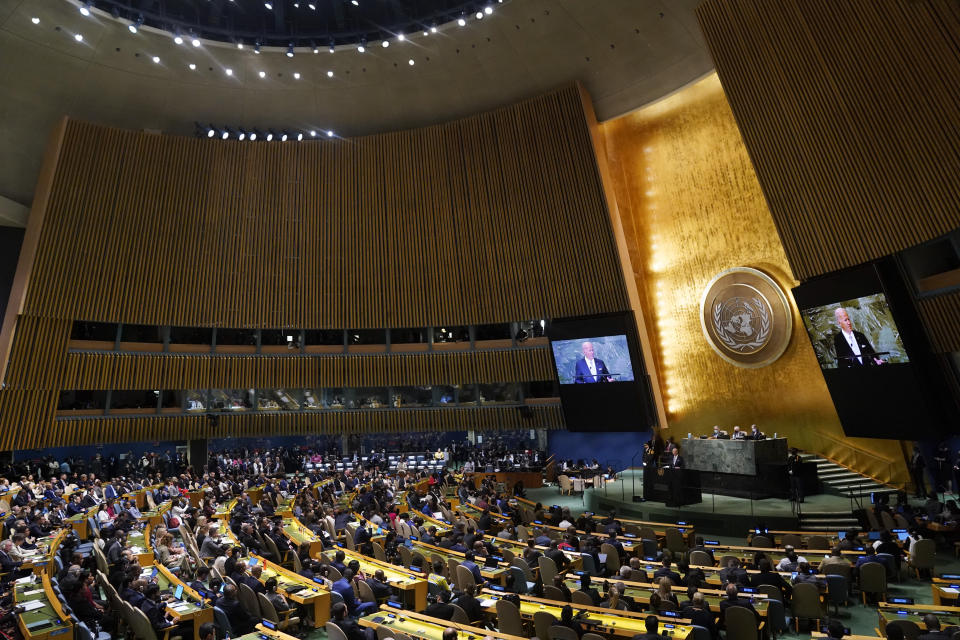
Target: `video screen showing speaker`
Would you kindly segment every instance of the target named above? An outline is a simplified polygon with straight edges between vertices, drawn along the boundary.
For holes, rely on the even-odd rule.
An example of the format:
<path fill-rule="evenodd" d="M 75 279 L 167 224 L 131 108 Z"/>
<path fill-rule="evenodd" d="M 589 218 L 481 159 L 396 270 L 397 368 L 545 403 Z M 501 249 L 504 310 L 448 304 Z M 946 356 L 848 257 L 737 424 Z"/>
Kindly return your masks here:
<path fill-rule="evenodd" d="M 865 266 L 839 272 L 803 284 L 792 290 L 807 333 L 846 435 L 855 437 L 912 438 L 936 437 L 947 430 L 955 412 L 950 404 L 942 370 L 931 351 L 898 268 L 892 260 L 883 260 Z"/>
<path fill-rule="evenodd" d="M 910 362 L 901 338 L 899 329 L 893 318 L 886 296 L 882 293 L 869 295 L 802 310 L 803 322 L 822 369 L 850 368 L 859 370 L 863 367 L 902 364 Z"/>
<path fill-rule="evenodd" d="M 567 427 L 570 431 L 644 431 L 651 427 L 655 420 L 649 384 L 639 347 L 635 322 L 631 312 L 598 316 L 554 319 L 549 326 L 548 334 L 551 344 L 551 352 L 560 385 L 560 395 Z"/>

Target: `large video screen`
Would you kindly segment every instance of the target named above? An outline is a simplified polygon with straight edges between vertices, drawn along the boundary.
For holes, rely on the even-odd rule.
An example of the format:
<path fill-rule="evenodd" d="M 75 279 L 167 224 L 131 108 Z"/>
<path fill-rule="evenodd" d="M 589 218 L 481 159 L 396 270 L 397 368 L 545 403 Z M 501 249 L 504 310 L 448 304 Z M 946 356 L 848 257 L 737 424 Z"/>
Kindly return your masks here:
<path fill-rule="evenodd" d="M 893 261 L 880 261 L 869 265 L 836 273 L 802 284 L 793 291 L 806 330 L 845 433 L 849 436 L 900 439 L 934 437 L 945 430 L 950 420 L 942 372 L 934 360 L 911 302 L 910 295 Z"/>
<path fill-rule="evenodd" d="M 548 329 L 552 354 L 560 387 L 560 394 L 567 428 L 572 431 L 645 431 L 653 425 L 655 420 L 648 379 L 640 353 L 635 323 L 631 312 L 598 316 L 554 319 Z"/>
<path fill-rule="evenodd" d="M 562 340 L 555 341 L 551 345 L 560 385 L 572 384 L 632 382 L 634 378 L 628 343 L 625 335 L 589 337 L 584 339 Z"/>
<path fill-rule="evenodd" d="M 909 359 L 885 295 L 881 293 L 874 294 L 802 310 L 803 322 L 822 369 L 845 369 L 908 363 Z"/>

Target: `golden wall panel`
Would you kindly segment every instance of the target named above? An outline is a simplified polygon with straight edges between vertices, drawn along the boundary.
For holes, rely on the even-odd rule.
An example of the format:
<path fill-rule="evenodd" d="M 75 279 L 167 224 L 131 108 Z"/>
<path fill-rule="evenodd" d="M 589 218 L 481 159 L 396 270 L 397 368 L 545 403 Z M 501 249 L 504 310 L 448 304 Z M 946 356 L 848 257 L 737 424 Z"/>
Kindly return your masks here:
<path fill-rule="evenodd" d="M 953 292 L 942 295 L 919 299 L 917 305 L 919 314 L 931 340 L 934 351 L 944 353 L 960 351 L 960 292 Z"/>
<path fill-rule="evenodd" d="M 702 335 L 698 308 L 704 288 L 715 274 L 734 266 L 751 266 L 767 272 L 787 291 L 796 285 L 745 147 L 717 76 L 713 75 L 664 100 L 601 125 L 609 163 L 641 299 L 650 320 L 648 328 L 668 414 L 669 433 L 678 438 L 709 432 L 714 424 L 725 426 L 758 424 L 766 433 L 786 435 L 791 443 L 877 474 L 878 479 L 900 483 L 907 477 L 899 442 L 845 438 L 812 350 L 795 307 L 793 337 L 784 355 L 772 365 L 758 369 L 737 368 L 718 357 Z"/>
<path fill-rule="evenodd" d="M 960 14 L 956 0 L 706 0 L 696 9 L 700 26 L 751 156 L 794 274 L 801 280 L 879 258 L 939 236 L 960 226 L 960 129 Z"/>

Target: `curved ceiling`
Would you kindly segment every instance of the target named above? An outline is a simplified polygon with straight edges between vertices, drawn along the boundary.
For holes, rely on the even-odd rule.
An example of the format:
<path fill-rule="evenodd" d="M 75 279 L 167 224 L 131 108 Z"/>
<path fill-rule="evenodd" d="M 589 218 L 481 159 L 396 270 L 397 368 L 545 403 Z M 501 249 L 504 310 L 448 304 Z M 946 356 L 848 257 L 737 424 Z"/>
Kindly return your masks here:
<path fill-rule="evenodd" d="M 712 64 L 692 12 L 700 0 L 513 0 L 497 5 L 492 15 L 441 26 L 436 34 L 412 34 L 403 42 L 392 39 L 388 48 L 369 42 L 364 54 L 345 44 L 334 51 L 301 49 L 288 58 L 285 48 L 263 48 L 260 53 L 220 43 L 176 44 L 169 33 L 144 27 L 132 35 L 124 22 L 101 13 L 83 17 L 75 0 L 0 0 L 0 157 L 0 196 L 29 204 L 50 130 L 62 115 L 125 128 L 141 128 L 191 135 L 196 121 L 230 127 L 335 130 L 337 136 L 352 136 L 422 126 L 463 116 L 521 100 L 572 81 L 580 81 L 591 94 L 599 119 L 608 119 L 659 98 L 711 71 Z"/>

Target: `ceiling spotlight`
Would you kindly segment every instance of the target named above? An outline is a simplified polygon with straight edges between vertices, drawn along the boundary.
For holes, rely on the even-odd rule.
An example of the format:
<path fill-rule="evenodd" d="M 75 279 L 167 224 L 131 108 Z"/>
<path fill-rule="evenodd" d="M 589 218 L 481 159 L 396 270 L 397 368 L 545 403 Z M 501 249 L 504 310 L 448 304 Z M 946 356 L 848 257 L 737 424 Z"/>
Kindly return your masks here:
<path fill-rule="evenodd" d="M 475 15 L 476 19 L 478 20 L 482 20 L 484 16 L 484 14 L 482 11 L 478 11 Z"/>
<path fill-rule="evenodd" d="M 294 2 L 293 5 L 295 8 L 299 9 L 300 7 L 300 3 L 298 2 Z"/>
<path fill-rule="evenodd" d="M 266 74 L 266 72 L 261 70 L 258 74 L 260 78 L 265 78 Z"/>
<path fill-rule="evenodd" d="M 128 25 L 128 29 L 132 34 L 136 34 L 142 25 L 144 20 L 142 15 L 140 15 L 135 22 Z"/>
<path fill-rule="evenodd" d="M 408 61 L 408 65 L 413 66 L 415 63 L 414 59 L 409 59 Z"/>
<path fill-rule="evenodd" d="M 389 47 L 389 41 L 387 40 L 383 40 L 382 43 L 382 47 L 385 48 Z"/>
<path fill-rule="evenodd" d="M 316 11 L 316 4 L 314 3 L 308 3 L 308 6 L 311 10 Z"/>
<path fill-rule="evenodd" d="M 176 35 L 175 33 L 174 40 L 175 44 L 180 45 L 182 45 L 184 41 L 182 37 L 178 32 Z"/>
<path fill-rule="evenodd" d="M 238 132 L 238 140 L 243 141 L 246 137 L 246 133 L 241 128 Z"/>
<path fill-rule="evenodd" d="M 225 129 L 221 132 L 221 139 L 225 140 L 229 138 L 230 133 L 229 130 Z"/>
<path fill-rule="evenodd" d="M 366 49 L 363 43 L 362 43 L 358 45 L 357 50 L 360 53 L 364 53 Z"/>
<path fill-rule="evenodd" d="M 243 48 L 244 50 L 244 45 L 242 41 L 238 40 L 236 44 L 237 48 L 242 50 Z"/>
<path fill-rule="evenodd" d="M 75 41 L 80 42 L 84 41 L 83 40 L 83 35 L 79 33 L 76 33 L 74 36 Z"/>
<path fill-rule="evenodd" d="M 294 72 L 293 76 L 294 78 L 294 79 L 298 80 L 301 78 L 301 74 L 298 72 Z"/>
<path fill-rule="evenodd" d="M 228 76 L 232 76 L 233 74 L 233 70 L 230 68 L 226 68 L 225 70 L 225 74 Z"/>
<path fill-rule="evenodd" d="M 31 21 L 34 25 L 38 25 L 40 22 L 40 21 L 39 17 L 33 17 L 32 16 Z"/>
<path fill-rule="evenodd" d="M 286 56 L 290 58 L 294 57 L 294 46 L 292 42 L 288 45 L 288 47 L 286 52 Z"/>
<path fill-rule="evenodd" d="M 249 139 L 250 141 L 254 141 L 257 139 L 257 135 L 256 131 L 252 131 L 249 135 Z"/>
<path fill-rule="evenodd" d="M 261 45 L 260 41 L 255 42 L 254 53 L 256 54 L 260 54 L 261 50 Z"/>
<path fill-rule="evenodd" d="M 193 37 L 191 41 L 192 46 L 195 47 L 199 47 L 201 46 L 201 42 L 198 38 L 194 37 Z"/>
<path fill-rule="evenodd" d="M 403 33 L 399 33 L 397 36 L 397 40 L 399 41 L 403 41 L 405 40 L 405 36 Z"/>
<path fill-rule="evenodd" d="M 351 0 L 351 2 L 353 5 L 358 7 L 359 5 L 359 0 Z"/>
<path fill-rule="evenodd" d="M 317 134 L 316 130 L 311 130 L 310 133 L 311 137 L 316 137 L 317 135 Z"/>
<path fill-rule="evenodd" d="M 314 54 L 318 54 L 319 52 L 319 47 L 318 47 L 315 45 L 313 45 L 312 48 Z"/>
<path fill-rule="evenodd" d="M 212 138 L 216 134 L 216 130 L 213 125 L 210 125 L 207 130 L 207 136 L 208 138 Z"/>
<path fill-rule="evenodd" d="M 425 30 L 424 29 L 423 34 L 424 36 L 428 36 L 429 35 L 429 31 Z"/>
<path fill-rule="evenodd" d="M 332 130 L 328 130 L 326 133 L 327 137 L 332 137 L 334 136 L 334 132 Z"/>
<path fill-rule="evenodd" d="M 159 64 L 160 63 L 160 59 L 159 56 L 154 56 L 153 55 L 152 60 L 155 64 Z"/>
<path fill-rule="evenodd" d="M 297 134 L 297 141 L 302 141 L 304 136 L 303 137 L 303 133 L 302 132 Z"/>
<path fill-rule="evenodd" d="M 334 77 L 334 73 L 332 70 L 328 70 L 327 73 L 327 77 L 330 78 Z"/>
<path fill-rule="evenodd" d="M 335 43 L 332 39 L 329 44 L 329 51 L 331 54 L 335 52 Z"/>
<path fill-rule="evenodd" d="M 267 10 L 272 10 L 273 8 L 273 6 L 271 2 L 264 2 L 264 5 Z"/>
<path fill-rule="evenodd" d="M 190 70 L 196 70 L 196 68 L 197 68 L 195 63 L 190 63 L 189 66 Z"/>
<path fill-rule="evenodd" d="M 493 8 L 492 6 L 488 6 L 484 8 L 484 13 L 487 15 L 491 15 L 493 12 Z"/>
<path fill-rule="evenodd" d="M 268 131 L 265 137 L 266 141 L 272 141 L 274 136 L 272 130 L 268 130 Z"/>
<path fill-rule="evenodd" d="M 91 2 L 87 1 L 82 4 L 79 9 L 81 14 L 86 17 L 90 16 L 91 12 L 90 13 L 90 8 Z"/>
<path fill-rule="evenodd" d="M 438 29 L 436 25 L 432 25 L 430 28 L 430 33 L 437 33 Z"/>
<path fill-rule="evenodd" d="M 284 131 L 281 135 L 280 140 L 283 142 L 287 141 L 288 137 L 288 133 Z"/>
<path fill-rule="evenodd" d="M 464 27 L 466 24 L 466 20 L 462 17 L 458 19 L 457 22 L 460 27 Z"/>

